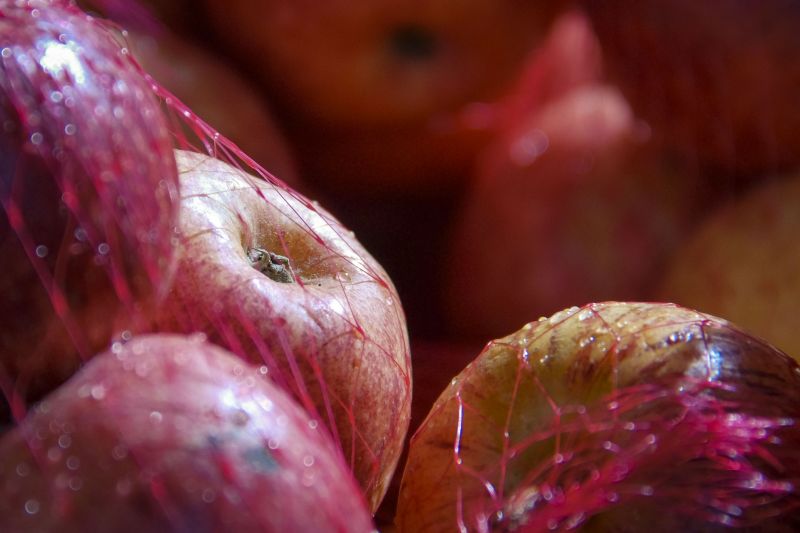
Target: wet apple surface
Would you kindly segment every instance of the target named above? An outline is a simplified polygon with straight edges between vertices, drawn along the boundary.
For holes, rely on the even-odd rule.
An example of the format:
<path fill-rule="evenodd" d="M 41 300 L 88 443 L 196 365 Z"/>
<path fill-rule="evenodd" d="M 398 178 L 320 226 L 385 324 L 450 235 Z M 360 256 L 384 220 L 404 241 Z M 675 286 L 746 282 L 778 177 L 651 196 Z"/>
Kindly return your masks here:
<path fill-rule="evenodd" d="M 0 3 L 0 121 L 3 127 L 0 138 L 0 245 L 4 273 L 0 282 L 0 345 L 3 387 L 8 396 L 15 396 L 21 414 L 24 401 L 40 397 L 71 375 L 82 361 L 109 344 L 112 336 L 140 327 L 170 280 L 173 259 L 171 237 L 178 210 L 177 173 L 167 123 L 145 76 L 102 24 L 66 2 Z"/>
<path fill-rule="evenodd" d="M 338 531 L 367 532 L 373 529 L 367 506 L 338 449 L 321 426 L 279 389 L 258 368 L 206 341 L 201 335 L 190 337 L 156 334 L 114 344 L 108 352 L 98 355 L 64 386 L 42 401 L 20 426 L 0 440 L 0 526 L 5 531 L 262 531 Z"/>
<path fill-rule="evenodd" d="M 790 357 L 722 320 L 669 304 L 605 303 L 572 308 L 529 324 L 513 335 L 491 342 L 477 359 L 451 381 L 412 440 L 401 489 L 396 523 L 401 531 L 564 530 L 632 531 L 653 530 L 709 531 L 734 526 L 752 526 L 764 531 L 789 531 L 798 524 L 798 497 L 794 487 L 800 466 L 794 445 L 798 438 L 800 369 Z M 661 516 L 664 507 L 670 507 L 670 516 Z"/>
<path fill-rule="evenodd" d="M 397 294 L 386 274 L 345 228 L 319 206 L 289 190 L 248 175 L 230 165 L 197 153 L 177 152 L 183 201 L 178 238 L 178 267 L 174 282 L 157 321 L 159 329 L 188 333 L 201 330 L 213 340 L 265 368 L 274 381 L 289 390 L 332 431 L 374 506 L 380 501 L 397 462 L 410 415 L 411 388 L 410 357 L 404 317 Z"/>

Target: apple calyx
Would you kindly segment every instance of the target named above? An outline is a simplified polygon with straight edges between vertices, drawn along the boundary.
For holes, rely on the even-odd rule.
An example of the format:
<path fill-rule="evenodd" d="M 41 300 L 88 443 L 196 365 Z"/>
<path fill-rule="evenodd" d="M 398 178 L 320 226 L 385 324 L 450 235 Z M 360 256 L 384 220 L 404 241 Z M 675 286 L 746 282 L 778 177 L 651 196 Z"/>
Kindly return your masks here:
<path fill-rule="evenodd" d="M 294 283 L 294 273 L 291 267 L 289 258 L 261 248 L 254 247 L 249 249 L 247 253 L 249 261 L 254 268 L 275 282 L 284 283 Z"/>

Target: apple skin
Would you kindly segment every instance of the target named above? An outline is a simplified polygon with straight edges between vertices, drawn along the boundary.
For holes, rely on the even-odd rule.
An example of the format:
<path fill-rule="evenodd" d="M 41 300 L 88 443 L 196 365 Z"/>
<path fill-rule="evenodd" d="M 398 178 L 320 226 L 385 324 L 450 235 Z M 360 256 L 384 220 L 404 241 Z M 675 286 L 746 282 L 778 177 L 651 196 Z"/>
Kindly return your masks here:
<path fill-rule="evenodd" d="M 567 530 L 583 524 L 586 531 L 714 531 L 735 525 L 753 526 L 754 531 L 791 531 L 799 522 L 796 492 L 780 482 L 796 479 L 800 466 L 795 449 L 800 433 L 796 418 L 800 411 L 800 369 L 790 357 L 721 319 L 669 304 L 607 302 L 571 308 L 529 324 L 514 334 L 494 341 L 449 384 L 412 440 L 402 482 L 396 523 L 400 531 L 498 530 Z M 746 485 L 746 480 L 759 475 L 781 487 L 772 495 L 766 485 Z M 760 453 L 770 454 L 774 466 L 758 459 Z M 727 465 L 717 453 L 727 454 L 736 465 Z M 762 495 L 768 503 L 762 508 L 756 503 Z M 709 497 L 717 497 L 715 507 L 707 506 Z M 728 502 L 742 506 L 737 509 L 727 511 Z"/>
<path fill-rule="evenodd" d="M 0 282 L 0 384 L 17 417 L 22 415 L 25 402 L 39 398 L 72 374 L 82 361 L 108 345 L 112 337 L 141 326 L 169 282 L 173 264 L 172 239 L 178 208 L 178 178 L 168 128 L 149 81 L 104 25 L 81 12 L 70 2 L 29 1 L 3 4 L 0 22 L 0 48 L 9 52 L 0 59 L 0 194 L 0 249 L 4 273 Z"/>
<path fill-rule="evenodd" d="M 655 291 L 654 296 L 727 318 L 772 343 L 800 361 L 800 341 L 797 337 L 797 326 L 795 304 L 800 296 L 800 249 L 797 245 L 797 236 L 800 231 L 800 174 L 791 174 L 762 184 L 713 211 L 673 255 L 661 281 Z"/>
<path fill-rule="evenodd" d="M 457 336 L 483 339 L 497 337 L 536 316 L 547 315 L 572 304 L 611 299 L 642 299 L 647 295 L 670 251 L 680 243 L 698 215 L 695 206 L 705 195 L 702 182 L 688 167 L 653 145 L 621 94 L 614 88 L 596 81 L 579 85 L 519 119 L 483 153 L 475 178 L 466 196 L 452 232 L 443 297 L 450 331 Z"/>
<path fill-rule="evenodd" d="M 443 193 L 462 181 L 476 149 L 488 139 L 491 110 L 485 105 L 501 97 L 515 79 L 528 52 L 538 43 L 563 2 L 528 3 L 504 0 L 433 1 L 415 2 L 391 0 L 350 2 L 287 2 L 239 0 L 223 4 L 215 1 L 203 2 L 208 21 L 222 45 L 261 81 L 274 102 L 298 155 L 302 176 L 323 191 L 366 195 Z"/>
<path fill-rule="evenodd" d="M 26 419 L 0 442 L 0 525 L 4 531 L 246 531 L 271 532 L 294 531 L 373 531 L 371 519 L 360 491 L 326 432 L 286 395 L 254 367 L 198 336 L 157 334 L 137 336 L 125 344 L 115 343 L 110 350 L 93 358 L 70 380 L 35 407 Z"/>
<path fill-rule="evenodd" d="M 291 392 L 302 405 L 329 427 L 365 492 L 373 511 L 382 498 L 399 457 L 408 425 L 411 401 L 411 379 L 409 346 L 403 311 L 397 294 L 386 273 L 349 232 L 328 213 L 292 191 L 252 177 L 220 161 L 199 154 L 179 151 L 177 155 L 183 197 L 178 236 L 178 268 L 172 288 L 160 313 L 159 329 L 186 333 L 199 331 L 251 362 L 265 366 L 273 380 Z M 288 266 L 251 261 L 257 249 L 283 257 Z"/>
<path fill-rule="evenodd" d="M 630 100 L 635 112 L 650 123 L 655 133 L 674 148 L 694 158 L 705 171 L 715 174 L 722 183 L 732 187 L 756 180 L 774 172 L 794 170 L 800 161 L 800 141 L 796 133 L 800 127 L 800 115 L 797 111 L 796 92 L 800 82 L 800 69 L 794 59 L 800 50 L 800 9 L 795 1 L 783 0 L 698 2 L 693 0 L 631 2 L 623 0 L 604 2 L 581 0 L 581 4 L 590 15 L 604 51 L 609 76 Z"/>

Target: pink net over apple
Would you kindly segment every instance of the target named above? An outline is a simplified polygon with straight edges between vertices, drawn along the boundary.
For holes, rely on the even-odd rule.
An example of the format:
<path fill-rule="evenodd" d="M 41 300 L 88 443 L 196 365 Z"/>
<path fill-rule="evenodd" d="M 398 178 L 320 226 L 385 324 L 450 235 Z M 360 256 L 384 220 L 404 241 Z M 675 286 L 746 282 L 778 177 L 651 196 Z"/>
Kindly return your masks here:
<path fill-rule="evenodd" d="M 0 163 L 2 170 L 0 245 L 8 266 L 0 286 L 2 386 L 15 421 L 23 420 L 28 406 L 66 380 L 82 363 L 115 342 L 126 342 L 145 332 L 199 333 L 250 363 L 295 398 L 332 439 L 375 510 L 396 466 L 408 424 L 411 394 L 410 360 L 405 320 L 396 290 L 383 269 L 330 213 L 281 182 L 145 73 L 127 48 L 125 32 L 111 23 L 89 16 L 67 0 L 32 0 L 23 2 L 0 1 L 0 126 Z"/>
<path fill-rule="evenodd" d="M 793 531 L 800 522 L 800 452 L 797 447 L 800 437 L 800 369 L 790 357 L 722 320 L 672 305 L 607 303 L 569 309 L 527 325 L 517 333 L 492 342 L 445 390 L 412 440 L 401 489 L 397 520 L 400 531 L 646 531 L 716 531 L 738 526 L 760 531 Z"/>

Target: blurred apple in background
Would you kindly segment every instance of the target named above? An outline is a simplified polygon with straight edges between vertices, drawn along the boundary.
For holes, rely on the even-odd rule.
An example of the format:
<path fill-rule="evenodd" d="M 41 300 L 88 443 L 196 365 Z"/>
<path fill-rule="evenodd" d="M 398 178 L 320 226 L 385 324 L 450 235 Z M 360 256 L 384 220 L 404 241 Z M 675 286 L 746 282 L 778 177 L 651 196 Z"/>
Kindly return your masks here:
<path fill-rule="evenodd" d="M 462 180 L 489 121 L 485 104 L 499 98 L 516 78 L 524 58 L 541 39 L 563 1 L 535 3 L 506 0 L 400 2 L 396 0 L 332 2 L 239 0 L 227 2 L 203 1 L 209 22 L 222 44 L 266 87 L 298 151 L 303 178 L 332 194 L 359 193 L 373 196 L 389 193 L 427 194 L 449 190 Z"/>
<path fill-rule="evenodd" d="M 171 292 L 161 310 L 159 328 L 173 332 L 206 332 L 211 340 L 264 367 L 273 380 L 289 391 L 315 416 L 326 424 L 336 439 L 374 509 L 381 500 L 397 463 L 408 424 L 411 402 L 410 355 L 404 315 L 398 295 L 385 272 L 348 231 L 326 211 L 292 191 L 248 175 L 218 160 L 190 152 L 177 152 L 182 198 L 178 240 L 178 269 Z"/>
<path fill-rule="evenodd" d="M 272 116 L 265 99 L 235 70 L 206 50 L 167 32 L 162 32 L 152 35 L 140 32 L 129 32 L 127 36 L 132 52 L 144 69 L 202 119 L 231 140 L 240 148 L 273 175 L 298 188 L 297 171 L 288 145 Z M 188 140 L 192 142 L 193 136 L 188 132 Z"/>
<path fill-rule="evenodd" d="M 763 0 L 757 1 L 725 0 L 714 2 L 687 0 L 610 1 L 580 0 L 592 19 L 605 53 L 609 76 L 631 101 L 634 111 L 650 123 L 655 133 L 668 144 L 695 158 L 703 171 L 718 175 L 720 181 L 733 187 L 778 171 L 792 171 L 800 162 L 800 111 L 797 105 L 797 89 L 800 85 L 800 67 L 795 59 L 800 51 L 800 6 L 795 0 Z"/>
<path fill-rule="evenodd" d="M 641 299 L 657 277 L 662 264 L 671 250 L 685 238 L 685 232 L 697 215 L 694 205 L 702 193 L 699 180 L 648 142 L 648 132 L 634 116 L 626 101 L 614 87 L 596 83 L 580 86 L 523 118 L 485 153 L 455 229 L 444 290 L 450 330 L 457 334 L 483 338 L 495 337 L 536 316 L 547 315 L 566 306 L 607 299 Z"/>
<path fill-rule="evenodd" d="M 374 531 L 362 494 L 324 429 L 254 367 L 198 337 L 152 335 L 137 337 L 125 344 L 115 343 L 109 351 L 97 356 L 69 381 L 39 404 L 21 424 L 0 442 L 0 527 L 5 531 L 166 531 L 187 532 L 254 531 L 265 532 L 310 531 Z"/>
<path fill-rule="evenodd" d="M 571 308 L 527 325 L 512 335 L 494 341 L 447 386 L 413 439 L 403 478 L 396 524 L 401 532 L 470 531 L 643 531 L 728 531 L 733 526 L 754 528 L 748 531 L 793 531 L 800 523 L 794 482 L 800 473 L 800 462 L 795 445 L 800 437 L 800 395 L 800 369 L 795 361 L 725 321 L 674 305 L 610 302 Z"/>
<path fill-rule="evenodd" d="M 0 255 L 3 259 L 3 275 L 0 279 L 0 386 L 19 417 L 24 410 L 23 403 L 41 396 L 73 373 L 82 361 L 108 345 L 112 337 L 140 327 L 169 284 L 173 263 L 173 231 L 178 209 L 178 176 L 167 125 L 148 81 L 103 26 L 67 2 L 3 2 L 0 24 L 0 125 Z"/>
<path fill-rule="evenodd" d="M 672 301 L 727 318 L 757 334 L 800 361 L 800 350 L 796 304 L 800 298 L 800 175 L 793 174 L 764 184 L 708 214 L 708 218 L 673 255 L 663 279 L 655 294 L 656 298 Z"/>

